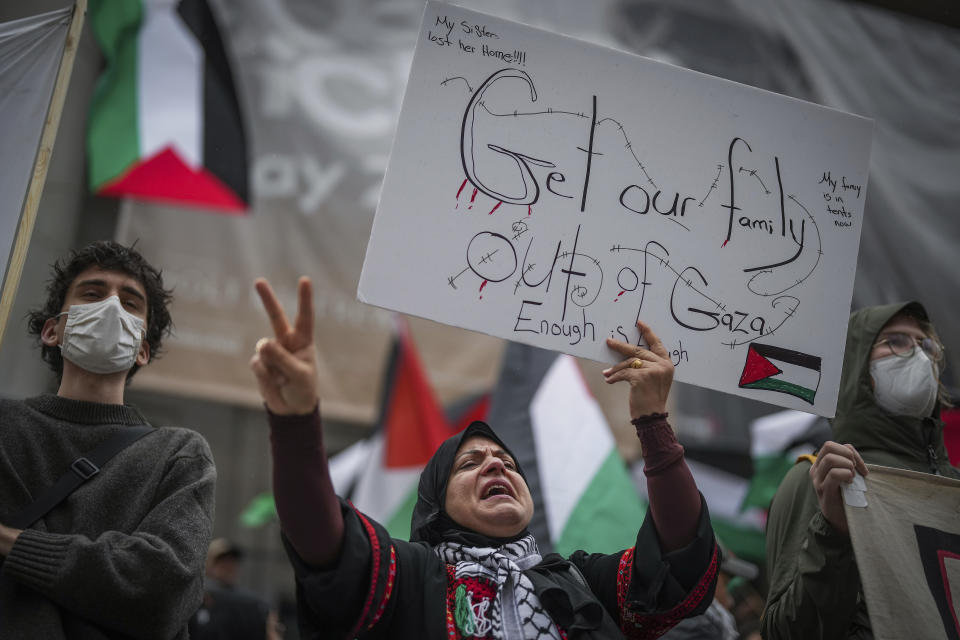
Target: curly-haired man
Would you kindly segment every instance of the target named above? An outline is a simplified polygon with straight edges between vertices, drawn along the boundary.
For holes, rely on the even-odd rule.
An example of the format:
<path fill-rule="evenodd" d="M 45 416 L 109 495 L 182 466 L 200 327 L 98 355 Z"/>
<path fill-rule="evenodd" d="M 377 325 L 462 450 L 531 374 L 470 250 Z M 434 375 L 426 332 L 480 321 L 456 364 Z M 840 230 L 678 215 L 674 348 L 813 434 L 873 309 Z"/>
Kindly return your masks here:
<path fill-rule="evenodd" d="M 57 395 L 43 395 L 21 401 L 0 399 L 0 638 L 187 638 L 187 621 L 201 601 L 204 561 L 213 523 L 215 468 L 207 442 L 192 430 L 165 427 L 151 430 L 137 409 L 123 403 L 126 384 L 135 371 L 156 356 L 170 327 L 169 291 L 164 288 L 161 274 L 134 249 L 112 242 L 95 242 L 54 264 L 45 304 L 29 314 L 29 329 L 39 340 L 43 358 L 59 376 Z M 32 511 L 35 501 L 73 472 L 86 480 L 34 522 L 12 526 Z M 115 442 L 131 429 L 146 433 L 97 467 L 86 458 L 106 442 Z"/>

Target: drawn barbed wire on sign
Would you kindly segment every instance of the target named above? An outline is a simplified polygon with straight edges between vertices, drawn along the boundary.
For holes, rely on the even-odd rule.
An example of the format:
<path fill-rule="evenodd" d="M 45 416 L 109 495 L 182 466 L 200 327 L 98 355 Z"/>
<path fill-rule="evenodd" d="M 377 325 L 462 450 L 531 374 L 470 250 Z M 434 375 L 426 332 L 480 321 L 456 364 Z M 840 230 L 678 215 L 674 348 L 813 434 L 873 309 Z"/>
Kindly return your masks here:
<path fill-rule="evenodd" d="M 637 156 L 634 150 L 634 145 L 627 134 L 623 124 L 611 117 L 605 117 L 597 122 L 597 127 L 607 122 L 615 124 L 619 131 L 623 135 L 624 141 L 624 146 L 630 153 L 637 165 L 644 175 L 648 184 L 655 189 L 659 188 L 649 174 L 645 165 Z"/>
<path fill-rule="evenodd" d="M 721 162 L 716 165 L 717 169 L 717 174 L 715 178 L 714 178 L 708 191 L 702 199 L 698 203 L 698 207 L 703 207 L 706 201 L 714 191 L 718 188 L 719 180 L 723 170 L 724 166 Z"/>
<path fill-rule="evenodd" d="M 801 304 L 799 298 L 788 295 L 784 295 L 774 298 L 771 302 L 771 308 L 779 312 L 783 313 L 783 317 L 779 323 L 767 330 L 763 335 L 752 338 L 748 340 L 739 340 L 735 337 L 728 342 L 722 342 L 723 345 L 728 346 L 732 349 L 755 341 L 766 336 L 774 335 L 785 323 L 794 317 Z"/>
<path fill-rule="evenodd" d="M 819 228 L 814 217 L 799 201 L 794 195 L 790 194 L 786 197 L 797 205 L 806 214 L 806 219 L 801 220 L 799 241 L 797 240 L 792 218 L 789 224 L 792 239 L 798 246 L 798 251 L 795 258 L 799 258 L 806 246 L 806 220 L 810 221 L 812 228 L 816 235 L 816 245 L 809 248 L 806 253 L 812 257 L 812 263 L 803 275 L 796 276 L 784 271 L 785 276 L 780 279 L 786 281 L 778 284 L 773 284 L 778 274 L 777 269 L 782 266 L 793 263 L 793 260 L 760 268 L 744 269 L 746 273 L 757 272 L 747 281 L 747 287 L 750 292 L 764 297 L 777 296 L 786 292 L 801 284 L 814 274 L 823 255 L 822 244 Z"/>
<path fill-rule="evenodd" d="M 669 299 L 670 315 L 678 325 L 692 331 L 705 332 L 725 327 L 733 338 L 728 341 L 721 340 L 721 344 L 733 347 L 749 343 L 773 333 L 793 316 L 800 300 L 791 296 L 781 296 L 773 301 L 770 308 L 783 315 L 775 325 L 771 325 L 765 316 L 733 308 L 721 300 L 717 299 L 707 292 L 709 282 L 701 269 L 692 265 L 680 267 L 670 261 L 669 252 L 662 244 L 649 240 L 643 248 L 614 244 L 609 252 L 634 252 L 644 255 L 643 276 L 639 277 L 631 267 L 623 267 L 618 275 L 618 282 L 622 281 L 625 272 L 637 280 L 641 295 L 636 318 L 640 319 L 647 290 L 653 283 L 650 273 L 648 257 L 654 259 L 654 265 L 673 274 L 673 283 Z M 677 300 L 684 291 L 699 297 L 702 306 L 689 305 L 679 310 L 690 317 L 679 318 Z M 796 303 L 791 307 L 783 308 L 784 301 L 788 299 Z M 737 333 L 753 337 L 740 340 L 735 337 Z M 663 254 L 653 251 L 653 246 Z"/>
<path fill-rule="evenodd" d="M 758 169 L 747 169 L 741 165 L 738 170 L 738 173 L 744 173 L 744 172 L 753 177 L 757 180 L 764 191 L 766 195 L 770 195 L 771 193 L 762 179 L 758 174 Z"/>
<path fill-rule="evenodd" d="M 478 114 L 495 119 L 566 118 L 588 121 L 587 130 L 588 145 L 571 147 L 587 154 L 582 192 L 581 211 L 585 211 L 592 158 L 604 154 L 594 149 L 594 133 L 606 125 L 614 127 L 623 139 L 623 147 L 642 175 L 644 184 L 659 189 L 647 166 L 641 159 L 624 125 L 613 117 L 597 118 L 597 97 L 593 96 L 591 111 L 549 106 L 534 108 L 525 105 L 510 109 L 496 109 L 491 107 L 486 96 L 492 87 L 509 80 L 522 80 L 525 95 L 509 100 L 533 105 L 539 100 L 536 88 L 530 75 L 523 71 L 507 68 L 491 74 L 472 95 L 465 109 L 461 126 L 461 161 L 465 176 L 457 191 L 457 209 L 467 183 L 473 186 L 467 210 L 472 210 L 479 192 L 494 201 L 488 213 L 492 214 L 504 204 L 527 206 L 529 216 L 544 192 L 534 170 L 549 170 L 545 179 L 546 189 L 558 197 L 569 198 L 574 197 L 556 190 L 550 183 L 561 184 L 567 180 L 564 172 L 558 168 L 555 159 L 546 157 L 544 151 L 517 150 L 505 141 L 488 141 L 484 144 L 477 137 Z M 512 163 L 502 164 L 503 159 L 509 159 Z M 448 78 L 440 84 L 445 84 L 454 78 Z M 506 167 L 515 167 L 516 171 L 509 171 Z M 659 192 L 652 197 L 659 198 Z"/>
<path fill-rule="evenodd" d="M 454 80 L 462 80 L 466 85 L 467 89 L 469 93 L 473 93 L 474 89 L 466 78 L 462 76 L 455 76 L 453 77 L 447 78 L 440 82 L 441 86 L 446 86 L 450 82 Z"/>

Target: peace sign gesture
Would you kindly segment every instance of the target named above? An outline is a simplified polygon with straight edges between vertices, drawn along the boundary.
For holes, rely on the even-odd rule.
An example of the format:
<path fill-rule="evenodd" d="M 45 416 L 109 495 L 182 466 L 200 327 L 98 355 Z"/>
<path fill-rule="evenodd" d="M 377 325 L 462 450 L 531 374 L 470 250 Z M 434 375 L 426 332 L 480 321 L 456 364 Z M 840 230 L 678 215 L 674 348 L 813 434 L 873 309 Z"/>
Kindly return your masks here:
<path fill-rule="evenodd" d="M 650 414 L 664 412 L 674 373 L 674 364 L 662 342 L 645 323 L 638 321 L 637 326 L 648 345 L 647 349 L 610 338 L 607 339 L 607 347 L 628 358 L 602 372 L 608 384 L 626 380 L 630 385 L 629 407 L 631 419 Z"/>
<path fill-rule="evenodd" d="M 317 370 L 313 335 L 314 319 L 311 280 L 302 276 L 298 283 L 298 308 L 293 327 L 291 327 L 281 306 L 268 282 L 260 277 L 254 283 L 275 333 L 275 338 L 262 338 L 258 341 L 255 354 L 251 360 L 250 365 L 257 379 L 261 394 L 267 407 L 272 413 L 280 415 L 299 415 L 311 413 L 317 405 L 318 398 L 316 390 Z"/>

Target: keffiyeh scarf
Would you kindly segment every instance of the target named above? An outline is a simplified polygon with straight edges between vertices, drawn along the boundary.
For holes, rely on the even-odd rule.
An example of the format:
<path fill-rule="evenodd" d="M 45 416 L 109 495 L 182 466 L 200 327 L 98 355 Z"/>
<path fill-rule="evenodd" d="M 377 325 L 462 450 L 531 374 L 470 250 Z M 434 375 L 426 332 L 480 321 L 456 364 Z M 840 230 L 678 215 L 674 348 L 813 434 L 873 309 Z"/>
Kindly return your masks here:
<path fill-rule="evenodd" d="M 457 623 L 463 637 L 492 638 L 499 640 L 559 640 L 563 637 L 537 596 L 531 581 L 523 572 L 541 563 L 541 557 L 533 535 L 527 535 L 517 540 L 498 547 L 474 547 L 455 542 L 442 542 L 435 547 L 435 552 L 446 564 L 454 566 L 457 581 L 485 581 L 495 586 L 495 597 L 479 596 L 461 586 L 457 595 Z"/>

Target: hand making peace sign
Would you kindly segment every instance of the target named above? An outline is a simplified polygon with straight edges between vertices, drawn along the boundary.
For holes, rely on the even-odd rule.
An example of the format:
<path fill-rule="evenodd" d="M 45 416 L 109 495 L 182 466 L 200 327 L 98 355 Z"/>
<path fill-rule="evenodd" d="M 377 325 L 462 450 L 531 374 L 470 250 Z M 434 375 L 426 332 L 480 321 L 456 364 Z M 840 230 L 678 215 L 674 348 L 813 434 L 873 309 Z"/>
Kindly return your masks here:
<path fill-rule="evenodd" d="M 318 404 L 318 397 L 316 389 L 317 371 L 313 334 L 314 320 L 311 280 L 302 276 L 298 283 L 298 311 L 292 328 L 281 306 L 268 282 L 260 277 L 254 283 L 275 333 L 275 339 L 263 338 L 258 341 L 255 354 L 250 362 L 266 406 L 272 413 L 280 415 L 299 415 L 311 413 Z"/>

